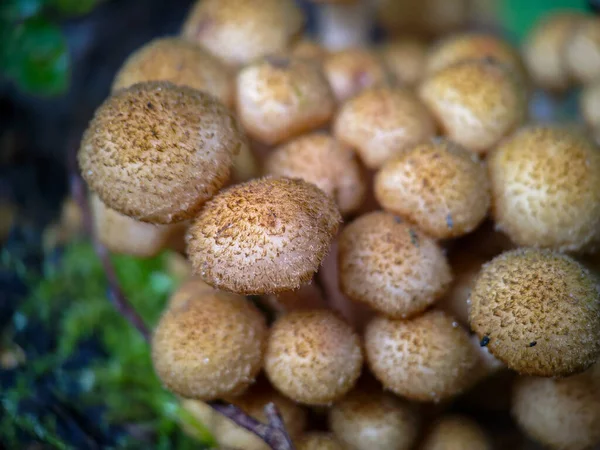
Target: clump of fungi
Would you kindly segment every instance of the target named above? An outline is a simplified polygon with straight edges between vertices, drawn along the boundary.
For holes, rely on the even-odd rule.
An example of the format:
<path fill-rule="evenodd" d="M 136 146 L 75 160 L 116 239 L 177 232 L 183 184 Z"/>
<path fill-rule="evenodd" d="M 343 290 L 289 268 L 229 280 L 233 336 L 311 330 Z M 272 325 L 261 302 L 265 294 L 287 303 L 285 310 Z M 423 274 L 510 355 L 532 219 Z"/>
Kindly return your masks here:
<path fill-rule="evenodd" d="M 525 44 L 522 55 L 502 37 L 480 32 L 457 32 L 469 17 L 467 0 L 388 0 L 371 7 L 363 1 L 318 1 L 321 43 L 302 33 L 303 15 L 292 0 L 202 0 L 191 9 L 180 36 L 155 39 L 132 54 L 116 75 L 111 96 L 98 108 L 81 141 L 77 162 L 90 190 L 93 235 L 106 268 L 111 269 L 106 250 L 146 257 L 179 245 L 184 232 L 186 262 L 176 261 L 180 271 L 192 273 L 173 293 L 150 338 L 155 371 L 165 387 L 180 397 L 182 406 L 209 429 L 222 449 L 414 449 L 491 449 L 495 437 L 483 419 L 478 422 L 454 400 L 497 375 L 512 374 L 511 413 L 524 434 L 553 449 L 586 450 L 600 442 L 600 279 L 597 262 L 600 248 L 600 151 L 594 140 L 600 136 L 600 21 L 577 12 L 552 13 L 535 27 Z M 580 103 L 587 130 L 537 122 L 527 112 L 533 88 L 560 93 L 576 83 L 585 84 Z M 108 273 L 116 303 L 141 331 L 147 329 L 119 292 L 114 276 Z M 392 38 L 374 48 L 365 33 L 369 20 L 376 19 Z M 86 212 L 86 194 L 78 196 Z"/>

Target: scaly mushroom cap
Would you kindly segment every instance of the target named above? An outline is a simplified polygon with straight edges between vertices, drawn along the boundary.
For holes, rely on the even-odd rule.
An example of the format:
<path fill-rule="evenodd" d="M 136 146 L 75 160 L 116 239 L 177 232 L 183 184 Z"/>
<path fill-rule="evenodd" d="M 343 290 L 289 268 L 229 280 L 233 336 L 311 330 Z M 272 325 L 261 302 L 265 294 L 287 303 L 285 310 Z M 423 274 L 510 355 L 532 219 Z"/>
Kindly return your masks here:
<path fill-rule="evenodd" d="M 367 180 L 353 151 L 326 133 L 317 132 L 302 136 L 285 144 L 271 153 L 266 162 L 266 172 L 272 175 L 303 179 L 305 181 L 314 184 L 335 200 L 342 214 L 347 214 L 355 211 L 360 207 L 366 196 L 367 186 Z"/>
<path fill-rule="evenodd" d="M 520 249 L 503 253 L 484 266 L 472 290 L 470 316 L 471 327 L 486 344 L 493 355 L 519 373 L 540 376 L 565 376 L 586 370 L 600 355 L 600 288 L 596 280 L 584 267 L 568 256 L 546 250 Z"/>
<path fill-rule="evenodd" d="M 545 89 L 561 91 L 569 87 L 571 81 L 565 62 L 565 46 L 570 35 L 583 21 L 585 15 L 575 11 L 559 11 L 544 16 L 533 28 L 524 44 L 523 53 L 523 58 L 533 82 L 538 86 Z"/>
<path fill-rule="evenodd" d="M 471 419 L 467 417 L 458 415 L 448 415 L 439 420 L 428 433 L 421 448 L 423 450 L 492 450 L 493 446 L 489 438 L 481 426 Z"/>
<path fill-rule="evenodd" d="M 592 82 L 600 78 L 600 19 L 593 17 L 581 21 L 568 38 L 564 50 L 565 63 L 570 74 L 576 81 L 583 84 Z"/>
<path fill-rule="evenodd" d="M 583 374 L 558 380 L 554 379 L 527 377 L 517 379 L 514 388 L 512 398 L 512 414 L 521 428 L 530 436 L 551 449 L 584 450 L 593 448 L 600 443 L 600 374 L 591 369 Z"/>
<path fill-rule="evenodd" d="M 345 448 L 336 438 L 332 433 L 320 432 L 310 432 L 312 433 L 307 433 L 298 439 L 294 443 L 296 450 L 345 450 Z"/>
<path fill-rule="evenodd" d="M 472 60 L 476 60 L 483 61 L 491 59 L 511 70 L 520 80 L 526 80 L 525 70 L 518 51 L 514 48 L 506 41 L 490 34 L 478 33 L 460 33 L 446 38 L 439 42 L 430 52 L 427 58 L 426 67 L 426 73 L 431 74 L 435 73 L 457 63 Z"/>
<path fill-rule="evenodd" d="M 577 251 L 588 250 L 600 237 L 600 150 L 584 136 L 565 128 L 541 126 L 523 128 L 503 143 L 487 158 L 492 188 L 492 212 L 498 227 L 509 235 L 512 240 L 522 246 L 546 247 L 564 251 Z"/>
<path fill-rule="evenodd" d="M 198 43 L 229 65 L 238 66 L 269 54 L 285 51 L 294 39 L 302 30 L 304 18 L 293 0 L 199 0 L 191 10 L 183 26 L 182 37 Z"/>
<path fill-rule="evenodd" d="M 208 401 L 231 395 L 241 394 L 254 380 L 260 370 L 265 346 L 267 331 L 264 318 L 256 308 L 242 296 L 216 291 L 202 291 L 198 296 L 176 306 L 172 306 L 164 312 L 155 330 L 152 340 L 152 357 L 156 373 L 166 388 L 183 397 Z"/>
<path fill-rule="evenodd" d="M 462 392 L 472 384 L 473 378 L 471 374 L 478 364 L 478 356 L 470 343 L 468 334 L 454 319 L 440 311 L 431 311 L 411 320 L 394 320 L 382 317 L 374 319 L 367 327 L 365 333 L 365 346 L 367 361 L 372 372 L 382 383 L 385 388 L 397 394 L 413 400 L 435 402 L 452 397 Z"/>
<path fill-rule="evenodd" d="M 245 144 L 245 138 L 236 120 L 228 110 L 212 96 L 188 87 L 180 87 L 168 82 L 145 82 L 119 91 L 107 99 L 97 110 L 84 135 L 78 155 L 82 175 L 90 187 L 108 207 L 141 221 L 166 224 L 185 220 L 195 215 L 204 203 L 216 193 L 227 180 L 234 157 Z"/>
<path fill-rule="evenodd" d="M 203 91 L 216 97 L 227 106 L 232 106 L 234 93 L 233 77 L 228 68 L 219 60 L 195 44 L 178 38 L 160 38 L 151 41 L 130 55 L 118 72 L 112 86 L 113 92 L 141 82 L 154 81 L 169 81 L 176 85 L 186 86 Z"/>
<path fill-rule="evenodd" d="M 293 59 L 286 56 L 272 55 L 242 69 L 237 75 L 237 112 L 240 120 L 249 135 L 260 142 L 270 145 L 278 144 L 303 133 L 320 127 L 328 123 L 334 113 L 335 101 L 330 87 L 320 68 L 312 62 L 300 59 Z"/>
<path fill-rule="evenodd" d="M 381 55 L 386 66 L 389 71 L 399 85 L 414 86 L 421 80 L 425 72 L 425 67 L 427 51 L 427 45 L 422 41 L 411 38 L 395 39 L 381 47 Z"/>
<path fill-rule="evenodd" d="M 492 148 L 503 138 L 523 123 L 526 117 L 527 105 L 525 90 L 514 74 L 503 66 L 493 61 L 466 61 L 450 66 L 431 75 L 419 87 L 419 96 L 436 118 L 445 135 L 451 140 L 476 153 L 484 154 Z"/>
<path fill-rule="evenodd" d="M 336 436 L 347 448 L 355 450 L 408 450 L 412 448 L 418 434 L 419 422 L 419 416 L 416 410 L 409 404 L 390 394 L 373 389 L 356 389 L 331 407 L 329 414 L 329 422 L 330 428 Z"/>
<path fill-rule="evenodd" d="M 298 402 L 313 405 L 326 405 L 340 398 L 354 386 L 360 374 L 363 361 L 360 339 L 350 326 L 332 312 L 325 310 L 314 310 L 310 311 L 294 311 L 278 319 L 272 327 L 268 341 L 264 364 L 265 371 L 273 386 L 288 397 Z"/>
<path fill-rule="evenodd" d="M 299 180 L 267 177 L 250 181 L 224 190 L 207 203 L 190 228 L 187 239 L 189 257 L 196 273 L 209 284 L 217 288 L 244 294 L 257 294 L 281 292 L 296 289 L 302 284 L 308 282 L 317 270 L 341 221 L 341 217 L 333 200 L 312 184 Z"/>
<path fill-rule="evenodd" d="M 584 87 L 580 96 L 580 106 L 581 114 L 587 125 L 595 131 L 600 131 L 600 76 L 599 81 L 593 82 Z"/>
<path fill-rule="evenodd" d="M 427 141 L 434 136 L 435 128 L 433 120 L 425 107 L 411 91 L 403 89 L 382 87 L 366 90 L 348 101 L 342 106 L 334 122 L 334 133 L 337 139 L 355 149 L 367 167 L 377 169 L 387 160 L 391 157 L 400 154 L 416 145 Z"/>
<path fill-rule="evenodd" d="M 323 69 L 335 96 L 338 102 L 341 103 L 354 96 L 364 90 L 371 87 L 388 85 L 390 81 L 390 77 L 381 59 L 375 54 L 367 50 L 361 49 L 347 49 L 328 54 L 323 61 Z"/>
<path fill-rule="evenodd" d="M 360 217 L 346 227 L 341 234 L 339 245 L 339 272 L 341 289 L 352 300 L 362 302 L 390 317 L 403 318 L 419 314 L 445 293 L 451 282 L 452 276 L 446 259 L 440 247 L 433 240 L 411 225 L 390 214 L 382 212 L 374 212 Z"/>
<path fill-rule="evenodd" d="M 383 208 L 392 213 L 408 219 L 432 237 L 442 239 L 460 236 L 471 232 L 484 220 L 490 205 L 490 187 L 486 168 L 476 155 L 454 143 L 443 140 L 434 140 L 429 143 L 419 145 L 388 160 L 376 175 L 374 186 L 376 198 Z"/>

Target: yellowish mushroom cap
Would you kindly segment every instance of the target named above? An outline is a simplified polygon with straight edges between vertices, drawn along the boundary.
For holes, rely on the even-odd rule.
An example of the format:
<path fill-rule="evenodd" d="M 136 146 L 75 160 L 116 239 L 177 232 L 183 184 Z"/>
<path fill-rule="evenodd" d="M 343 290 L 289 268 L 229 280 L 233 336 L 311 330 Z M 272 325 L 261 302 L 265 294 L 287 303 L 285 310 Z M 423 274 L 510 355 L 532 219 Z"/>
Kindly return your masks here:
<path fill-rule="evenodd" d="M 493 450 L 492 442 L 483 429 L 473 420 L 465 416 L 457 415 L 448 415 L 437 421 L 427 435 L 421 449 L 424 450 Z"/>
<path fill-rule="evenodd" d="M 295 446 L 296 450 L 344 450 L 345 448 L 335 437 L 332 433 L 320 432 L 310 432 L 312 433 L 307 433 L 295 441 Z"/>
<path fill-rule="evenodd" d="M 381 55 L 386 66 L 389 71 L 399 85 L 414 86 L 421 80 L 425 72 L 425 66 L 427 55 L 427 46 L 423 41 L 412 38 L 399 38 L 386 43 L 381 49 Z"/>
<path fill-rule="evenodd" d="M 568 38 L 564 48 L 564 56 L 567 69 L 571 76 L 578 82 L 583 84 L 593 82 L 600 78 L 600 20 L 596 17 L 590 17 L 578 23 Z"/>
<path fill-rule="evenodd" d="M 587 125 L 595 131 L 600 131 L 600 76 L 599 81 L 593 82 L 585 86 L 584 87 L 580 95 L 580 106 L 581 114 Z"/>

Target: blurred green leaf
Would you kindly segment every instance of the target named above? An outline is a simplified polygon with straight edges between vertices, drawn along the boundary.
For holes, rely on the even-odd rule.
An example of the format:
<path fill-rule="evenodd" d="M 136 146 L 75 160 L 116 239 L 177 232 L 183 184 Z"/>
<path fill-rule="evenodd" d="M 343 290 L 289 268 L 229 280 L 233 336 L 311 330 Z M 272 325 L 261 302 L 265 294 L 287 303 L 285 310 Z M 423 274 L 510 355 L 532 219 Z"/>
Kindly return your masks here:
<path fill-rule="evenodd" d="M 89 12 L 95 7 L 100 0 L 50 0 L 50 5 L 62 14 L 71 16 L 87 14 Z"/>
<path fill-rule="evenodd" d="M 45 0 L 3 0 L 0 3 L 0 19 L 7 21 L 17 21 L 29 18 L 39 13 L 44 5 Z"/>

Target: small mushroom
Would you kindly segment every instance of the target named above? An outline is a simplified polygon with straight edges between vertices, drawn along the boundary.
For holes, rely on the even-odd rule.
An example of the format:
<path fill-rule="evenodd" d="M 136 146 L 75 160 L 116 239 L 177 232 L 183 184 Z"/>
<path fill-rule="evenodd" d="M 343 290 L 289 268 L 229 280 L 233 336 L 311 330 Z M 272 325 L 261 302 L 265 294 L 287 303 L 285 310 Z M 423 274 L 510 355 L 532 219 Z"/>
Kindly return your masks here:
<path fill-rule="evenodd" d="M 426 78 L 419 88 L 420 97 L 439 123 L 444 135 L 453 141 L 476 153 L 485 154 L 503 138 L 520 126 L 526 118 L 527 108 L 525 89 L 518 79 L 509 69 L 494 61 L 474 61 L 468 60 L 445 68 Z"/>
<path fill-rule="evenodd" d="M 354 96 L 364 90 L 371 87 L 388 85 L 390 81 L 390 75 L 378 55 L 365 49 L 356 48 L 332 52 L 323 60 L 323 69 L 335 96 L 338 102 L 341 103 Z"/>
<path fill-rule="evenodd" d="M 417 85 L 421 80 L 425 72 L 425 67 L 427 55 L 427 46 L 424 41 L 413 38 L 399 38 L 385 43 L 379 51 L 387 68 L 399 86 L 407 86 L 411 87 Z"/>
<path fill-rule="evenodd" d="M 570 75 L 578 82 L 583 84 L 593 82 L 600 78 L 600 19 L 596 17 L 591 17 L 579 22 L 567 39 L 564 49 L 565 64 Z"/>
<path fill-rule="evenodd" d="M 546 250 L 519 249 L 503 253 L 484 266 L 476 281 L 471 294 L 470 324 L 473 329 L 495 357 L 506 363 L 508 367 L 522 374 L 550 377 L 555 376 L 566 376 L 580 372 L 591 366 L 600 355 L 600 290 L 595 277 L 581 265 L 568 256 Z"/>
<path fill-rule="evenodd" d="M 312 184 L 299 180 L 267 177 L 250 181 L 224 190 L 207 203 L 190 228 L 187 239 L 189 256 L 195 271 L 207 283 L 217 288 L 243 294 L 255 294 L 274 293 L 292 290 L 309 281 L 318 268 L 338 228 L 341 217 L 333 200 Z"/>
<path fill-rule="evenodd" d="M 335 437 L 332 433 L 322 432 L 311 432 L 304 435 L 295 441 L 295 446 L 296 450 L 345 450 L 345 448 Z"/>
<path fill-rule="evenodd" d="M 346 102 L 341 108 L 337 116 L 333 127 L 336 138 L 345 144 L 355 149 L 366 166 L 371 169 L 376 169 L 382 166 L 386 160 L 432 138 L 435 132 L 435 126 L 431 116 L 425 107 L 413 93 L 406 89 L 381 87 L 367 90 Z"/>
<path fill-rule="evenodd" d="M 580 95 L 580 106 L 581 114 L 587 125 L 595 132 L 600 131 L 600 76 L 599 80 L 591 83 L 585 86 L 584 87 Z"/>
<path fill-rule="evenodd" d="M 233 66 L 239 66 L 270 54 L 285 51 L 302 30 L 304 19 L 300 10 L 293 0 L 198 0 L 190 11 L 182 29 L 182 36 L 186 39 L 198 43 L 227 64 Z"/>
<path fill-rule="evenodd" d="M 365 303 L 381 313 L 393 318 L 404 318 L 414 316 L 422 312 L 445 293 L 451 282 L 452 277 L 448 263 L 440 247 L 429 237 L 410 224 L 390 214 L 382 212 L 374 212 L 360 217 L 344 228 L 339 241 L 339 272 L 341 289 L 352 300 Z"/>
<path fill-rule="evenodd" d="M 374 185 L 376 198 L 385 210 L 410 220 L 425 232 L 436 239 L 443 239 L 461 236 L 474 230 L 486 217 L 490 204 L 490 186 L 486 168 L 477 156 L 458 145 L 445 140 L 435 140 L 428 143 L 419 145 L 390 158 L 382 167 L 376 176 Z"/>
<path fill-rule="evenodd" d="M 278 319 L 272 326 L 264 360 L 264 369 L 273 386 L 288 397 L 298 402 L 311 405 L 328 405 L 344 396 L 355 384 L 361 372 L 363 361 L 360 339 L 350 326 L 332 312 L 325 310 L 313 310 L 311 311 L 294 311 Z"/>
<path fill-rule="evenodd" d="M 301 134 L 318 128 L 328 123 L 334 113 L 335 101 L 329 85 L 320 68 L 311 61 L 276 55 L 272 55 L 242 69 L 238 74 L 236 83 L 237 89 L 237 112 L 241 122 L 251 137 L 265 144 L 271 145 L 278 144 Z"/>
<path fill-rule="evenodd" d="M 317 132 L 302 136 L 285 144 L 272 152 L 266 162 L 266 173 L 273 175 L 294 178 L 299 178 L 314 184 L 328 195 L 335 199 L 335 200 L 343 216 L 356 211 L 361 205 L 365 198 L 367 189 L 367 183 L 365 175 L 353 151 L 327 133 Z"/>
<path fill-rule="evenodd" d="M 265 347 L 267 330 L 263 316 L 248 300 L 238 295 L 215 291 L 203 291 L 188 300 L 177 305 L 173 305 L 164 312 L 154 332 L 152 339 L 152 358 L 156 373 L 166 388 L 183 397 L 200 400 L 209 401 L 221 398 L 225 396 L 241 394 L 254 380 L 260 370 Z"/>
<path fill-rule="evenodd" d="M 365 347 L 367 362 L 372 372 L 386 389 L 409 399 L 427 402 L 436 402 L 456 396 L 472 385 L 473 381 L 472 372 L 477 368 L 478 356 L 470 342 L 468 334 L 453 318 L 440 311 L 431 311 L 411 320 L 395 320 L 382 317 L 375 318 L 367 327 L 365 333 Z"/>
<path fill-rule="evenodd" d="M 78 155 L 82 175 L 88 185 L 108 207 L 141 221 L 166 224 L 183 221 L 195 215 L 206 201 L 216 193 L 228 179 L 234 157 L 247 142 L 236 120 L 225 106 L 209 95 L 185 86 L 176 86 L 168 81 L 140 83 L 116 92 L 98 108 L 84 135 Z"/>
<path fill-rule="evenodd" d="M 418 435 L 420 418 L 416 408 L 404 401 L 390 394 L 377 389 L 360 387 L 354 390 L 330 408 L 328 417 L 330 428 L 343 445 L 350 450 L 407 450 L 412 449 Z"/>
<path fill-rule="evenodd" d="M 429 431 L 420 449 L 423 450 L 492 450 L 493 446 L 491 440 L 482 427 L 473 420 L 465 416 L 459 415 L 447 415 L 438 420 Z"/>
<path fill-rule="evenodd" d="M 233 77 L 228 68 L 218 59 L 195 44 L 178 38 L 160 38 L 151 41 L 130 55 L 118 72 L 112 86 L 113 92 L 141 82 L 152 81 L 169 81 L 176 85 L 185 86 L 204 91 L 216 97 L 227 106 L 233 106 L 234 88 Z"/>
<path fill-rule="evenodd" d="M 600 442 L 600 383 L 600 374 L 597 363 L 596 368 L 579 375 L 561 379 L 555 379 L 528 377 L 523 377 L 516 380 L 513 391 L 512 400 L 512 414 L 523 431 L 528 435 L 543 445 L 553 449 L 585 450 L 595 448 Z"/>
<path fill-rule="evenodd" d="M 214 288 L 203 281 L 197 276 L 191 276 L 180 284 L 176 290 L 171 295 L 168 301 L 167 308 L 179 308 L 189 301 L 194 301 L 197 299 L 202 299 L 203 295 L 214 294 L 217 292 Z"/>
<path fill-rule="evenodd" d="M 600 150 L 582 134 L 557 126 L 533 126 L 524 128 L 503 142 L 487 159 L 492 189 L 492 213 L 498 227 L 519 245 L 551 248 L 563 251 L 585 251 L 593 248 L 600 238 Z"/>

